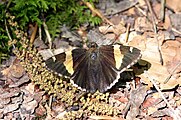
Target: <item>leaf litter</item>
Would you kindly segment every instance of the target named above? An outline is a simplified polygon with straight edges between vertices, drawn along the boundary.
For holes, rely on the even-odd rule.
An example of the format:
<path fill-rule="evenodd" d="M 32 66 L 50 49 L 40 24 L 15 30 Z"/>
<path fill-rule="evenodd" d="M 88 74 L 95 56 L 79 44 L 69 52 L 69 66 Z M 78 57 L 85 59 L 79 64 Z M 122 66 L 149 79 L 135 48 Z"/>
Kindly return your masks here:
<path fill-rule="evenodd" d="M 97 6 L 97 10 L 91 7 L 91 11 L 94 12 L 104 20 L 103 24 L 96 30 L 93 31 L 90 36 L 94 36 L 94 31 L 103 35 L 101 40 L 98 36 L 97 40 L 101 43 L 109 44 L 111 39 L 119 43 L 136 47 L 142 51 L 142 57 L 137 66 L 133 69 L 140 81 L 138 84 L 128 81 L 125 83 L 124 87 L 120 87 L 120 83 L 110 90 L 110 95 L 108 103 L 120 112 L 116 116 L 107 115 L 101 112 L 97 112 L 97 114 L 90 114 L 88 111 L 87 114 L 83 114 L 78 106 L 74 105 L 67 112 L 65 105 L 57 99 L 39 89 L 35 84 L 31 82 L 31 75 L 25 71 L 20 62 L 16 57 L 10 62 L 4 62 L 1 67 L 0 84 L 0 119 L 14 119 L 12 118 L 20 119 L 32 119 L 38 116 L 48 119 L 63 119 L 70 110 L 73 113 L 78 110 L 81 119 L 114 119 L 118 120 L 127 119 L 180 119 L 181 117 L 181 71 L 181 37 L 180 13 L 179 15 L 180 9 L 178 5 L 181 4 L 179 0 L 175 0 L 175 4 L 171 4 L 170 0 L 166 0 L 167 9 L 165 7 L 165 22 L 160 20 L 159 20 L 161 8 L 161 3 L 157 1 L 142 0 L 131 2 L 123 0 L 124 1 L 107 1 L 105 4 L 100 2 Z M 75 37 L 69 30 L 64 28 L 65 38 L 72 38 L 68 41 L 64 39 L 58 38 L 54 41 L 55 46 L 64 42 L 63 47 L 60 51 L 70 47 L 69 44 L 71 40 L 76 46 L 80 46 L 81 42 L 80 38 L 76 43 L 77 36 Z M 40 39 L 35 42 L 35 45 L 39 50 L 47 48 Z M 148 2 L 150 2 L 152 9 L 155 13 L 151 13 Z M 125 8 L 121 10 L 116 7 L 109 7 L 109 5 L 115 6 L 119 4 L 119 8 Z M 157 30 L 153 29 L 156 24 Z M 46 103 L 49 99 L 49 105 Z M 127 27 L 129 23 L 130 27 Z M 162 64 L 160 61 L 162 58 Z M 154 23 L 153 20 L 153 15 L 154 17 Z"/>

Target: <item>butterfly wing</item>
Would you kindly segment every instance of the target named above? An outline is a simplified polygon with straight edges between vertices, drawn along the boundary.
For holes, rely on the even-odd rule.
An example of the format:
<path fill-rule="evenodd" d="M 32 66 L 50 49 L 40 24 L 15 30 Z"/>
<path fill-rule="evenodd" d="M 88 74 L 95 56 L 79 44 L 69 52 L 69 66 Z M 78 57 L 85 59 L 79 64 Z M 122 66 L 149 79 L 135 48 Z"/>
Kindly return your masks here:
<path fill-rule="evenodd" d="M 69 51 L 58 54 L 46 60 L 45 63 L 47 67 L 48 68 L 54 72 L 61 76 L 65 76 L 69 77 L 74 73 L 74 69 L 73 67 L 74 63 L 72 62 L 78 63 L 82 61 L 85 55 L 86 51 L 85 49 L 75 49 L 70 51 Z"/>
<path fill-rule="evenodd" d="M 108 52 L 106 48 L 111 46 L 103 46 L 100 48 L 101 54 L 102 57 L 100 57 L 101 59 L 100 60 L 102 64 L 106 64 L 108 65 L 112 60 L 111 66 L 109 68 L 111 67 L 113 69 L 106 69 L 106 70 L 103 74 L 105 75 L 103 76 L 109 75 L 104 81 L 104 83 L 107 83 L 107 88 L 105 85 L 104 88 L 105 91 L 115 85 L 116 81 L 117 83 L 119 78 L 120 78 L 120 74 L 126 70 L 128 68 L 129 68 L 137 62 L 141 57 L 141 51 L 138 49 L 133 47 L 127 46 L 125 46 L 121 44 L 117 44 L 112 46 L 112 51 L 111 48 Z M 114 55 L 115 56 L 110 56 L 108 59 L 107 56 L 108 56 L 108 54 Z M 104 65 L 102 69 L 105 69 L 105 67 Z M 109 53 L 112 52 L 113 52 L 113 54 Z M 107 59 L 106 61 L 106 57 Z M 109 83 L 111 84 L 108 84 Z"/>

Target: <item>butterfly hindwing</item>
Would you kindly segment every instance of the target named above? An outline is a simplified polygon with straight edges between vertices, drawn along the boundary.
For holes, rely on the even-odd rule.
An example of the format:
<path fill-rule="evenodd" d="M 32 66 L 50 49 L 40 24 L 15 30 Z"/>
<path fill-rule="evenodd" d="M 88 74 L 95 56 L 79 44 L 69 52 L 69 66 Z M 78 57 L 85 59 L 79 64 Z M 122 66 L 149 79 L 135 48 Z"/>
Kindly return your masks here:
<path fill-rule="evenodd" d="M 141 51 L 138 49 L 134 47 L 126 46 L 125 46 L 121 44 L 117 45 L 119 44 L 115 45 L 113 45 L 114 47 L 114 56 L 116 63 L 116 67 L 120 72 L 121 70 L 121 72 L 130 67 L 134 64 L 140 59 L 141 55 Z"/>

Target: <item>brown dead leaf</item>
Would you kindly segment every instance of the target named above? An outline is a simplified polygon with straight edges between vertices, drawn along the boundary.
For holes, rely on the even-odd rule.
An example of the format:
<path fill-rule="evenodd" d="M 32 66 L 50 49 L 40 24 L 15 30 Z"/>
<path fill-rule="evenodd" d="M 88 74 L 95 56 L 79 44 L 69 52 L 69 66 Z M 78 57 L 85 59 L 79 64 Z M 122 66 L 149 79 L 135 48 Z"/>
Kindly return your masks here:
<path fill-rule="evenodd" d="M 172 89 L 177 85 L 179 84 L 180 85 L 181 78 L 179 74 L 180 70 L 180 66 L 175 73 L 170 79 L 168 83 L 164 84 L 164 82 L 168 77 L 170 74 L 169 70 L 170 71 L 174 70 L 173 69 L 178 63 L 181 57 L 180 53 L 181 49 L 181 44 L 179 41 L 175 40 L 176 41 L 170 40 L 168 40 L 163 43 L 161 47 L 161 52 L 163 60 L 163 65 L 160 64 L 160 56 L 158 50 L 158 45 L 157 41 L 153 38 L 148 38 L 144 40 L 142 40 L 144 42 L 140 42 L 141 40 L 135 41 L 133 41 L 138 39 L 133 39 L 130 43 L 129 41 L 129 45 L 138 47 L 142 52 L 142 60 L 148 61 L 147 62 L 151 65 L 149 69 L 147 70 L 150 76 L 159 82 L 162 90 L 171 89 Z M 149 79 L 143 74 L 140 75 L 142 81 L 147 84 L 151 87 L 152 86 Z M 161 36 L 159 37 L 158 35 L 159 40 L 163 41 L 164 38 L 162 34 L 157 34 Z M 160 44 L 161 46 L 161 43 Z"/>
<path fill-rule="evenodd" d="M 144 100 L 147 93 L 146 92 L 146 87 L 145 86 L 141 86 L 137 89 L 132 91 L 130 98 L 130 102 L 129 100 L 130 106 L 130 111 L 128 111 L 128 113 L 126 117 L 126 119 L 135 119 L 138 114 L 139 114 L 140 110 L 139 111 L 140 106 Z"/>
<path fill-rule="evenodd" d="M 178 31 L 181 31 L 181 14 L 171 14 L 170 16 L 171 24 L 173 28 L 172 29 L 174 28 L 175 29 Z M 177 35 L 180 36 L 180 34 Z"/>
<path fill-rule="evenodd" d="M 163 25 L 165 29 L 169 29 L 167 28 L 171 27 L 171 22 L 170 18 L 168 14 L 165 15 L 165 20 Z"/>
<path fill-rule="evenodd" d="M 117 100 L 121 102 L 121 103 L 125 103 L 126 102 L 127 103 L 128 102 L 128 98 L 121 96 L 122 97 L 115 99 Z"/>
<path fill-rule="evenodd" d="M 9 113 L 7 112 L 11 112 L 19 108 L 19 104 L 17 103 L 15 104 L 9 104 L 6 106 L 5 107 L 3 110 L 4 110 L 4 114 Z"/>
<path fill-rule="evenodd" d="M 35 86 L 34 83 L 29 83 L 31 84 L 27 84 L 29 85 L 24 88 L 32 94 L 34 94 L 35 90 Z"/>
<path fill-rule="evenodd" d="M 134 25 L 135 30 L 142 33 L 146 31 L 152 31 L 153 30 L 152 25 L 152 23 L 145 17 L 138 17 L 135 21 L 135 27 Z"/>
<path fill-rule="evenodd" d="M 160 84 L 160 88 L 163 90 L 167 90 L 175 88 L 177 85 L 181 85 L 181 82 L 180 77 L 177 79 L 173 78 L 169 78 L 171 79 L 165 84 L 161 83 L 163 84 Z"/>
<path fill-rule="evenodd" d="M 7 76 L 8 76 L 10 69 L 11 68 L 7 68 L 1 71 L 2 75 Z"/>
<path fill-rule="evenodd" d="M 173 118 L 168 116 L 164 116 L 166 117 L 162 117 L 162 120 L 173 120 Z"/>
<path fill-rule="evenodd" d="M 143 105 L 142 103 L 143 108 L 147 108 L 151 106 L 155 103 L 156 99 L 151 97 L 151 98 L 146 99 L 143 103 Z"/>
<path fill-rule="evenodd" d="M 114 25 L 118 25 L 120 23 L 121 19 L 119 16 L 114 16 L 110 18 L 110 20 Z"/>
<path fill-rule="evenodd" d="M 6 105 L 7 104 L 11 101 L 10 98 L 0 98 L 0 104 L 2 105 Z"/>
<path fill-rule="evenodd" d="M 23 84 L 24 83 L 26 83 L 30 80 L 28 76 L 26 75 L 25 75 L 22 77 L 17 81 L 9 85 L 9 87 L 17 87 Z"/>
<path fill-rule="evenodd" d="M 114 25 L 110 26 L 111 25 L 107 26 L 101 26 L 99 27 L 99 31 L 104 34 L 109 33 L 115 33 L 113 34 L 118 35 L 125 32 L 126 30 L 126 28 L 125 28 L 123 23 L 121 21 L 118 25 Z"/>
<path fill-rule="evenodd" d="M 35 112 L 38 116 L 42 116 L 46 114 L 46 110 L 40 103 L 38 107 L 35 111 Z"/>
<path fill-rule="evenodd" d="M 175 11 L 176 13 L 181 12 L 181 1 L 179 0 L 166 0 L 166 5 Z"/>
<path fill-rule="evenodd" d="M 22 64 L 21 66 L 19 62 L 17 64 L 13 64 L 10 68 L 10 75 L 11 73 L 12 77 L 19 78 L 23 76 L 24 72 L 25 72 L 23 66 L 22 68 Z"/>
<path fill-rule="evenodd" d="M 23 103 L 21 106 L 21 109 L 26 113 L 32 113 L 30 114 L 34 113 L 35 109 L 38 105 L 37 101 L 35 100 L 31 101 L 27 103 Z"/>
<path fill-rule="evenodd" d="M 48 105 L 46 104 L 45 106 L 47 114 L 47 115 L 45 120 L 50 120 L 54 119 L 55 116 L 54 113 Z"/>
<path fill-rule="evenodd" d="M 2 90 L 0 93 L 0 97 L 1 99 L 4 98 L 8 98 L 12 97 L 17 96 L 20 94 L 20 89 L 16 88 L 17 89 L 13 88 L 15 89 Z"/>
<path fill-rule="evenodd" d="M 46 91 L 39 91 L 41 92 L 37 92 L 33 94 L 33 98 L 39 103 L 42 99 L 43 95 L 45 92 Z"/>
<path fill-rule="evenodd" d="M 154 94 L 149 94 L 147 99 L 144 101 L 142 105 L 144 109 L 145 108 L 154 107 L 158 109 L 161 108 L 165 107 L 166 105 L 162 98 L 161 98 L 159 93 L 152 93 Z M 165 97 L 166 97 L 166 96 L 164 93 Z"/>
<path fill-rule="evenodd" d="M 148 115 L 150 115 L 157 111 L 157 108 L 153 106 L 154 107 L 149 107 L 147 110 Z"/>
<path fill-rule="evenodd" d="M 25 76 L 25 71 L 21 64 L 20 63 L 18 59 L 16 59 L 12 62 L 14 63 L 11 63 L 10 67 L 7 68 L 1 71 L 2 73 L 6 78 L 6 85 L 9 85 L 9 87 L 17 87 L 23 84 L 24 83 L 28 82 L 29 80 L 28 76 L 26 74 Z"/>
<path fill-rule="evenodd" d="M 176 53 L 176 54 L 171 61 L 167 62 L 167 65 L 166 65 L 168 69 L 169 73 L 172 73 L 173 70 L 176 68 L 176 70 L 174 71 L 175 74 L 179 73 L 181 71 L 181 65 L 179 65 L 181 61 L 180 58 L 181 58 L 181 54 L 179 54 L 179 52 Z M 171 61 L 172 61 L 172 62 Z M 179 65 L 179 66 L 178 65 Z M 177 66 L 178 66 L 178 67 Z M 176 67 L 177 67 L 177 68 Z"/>

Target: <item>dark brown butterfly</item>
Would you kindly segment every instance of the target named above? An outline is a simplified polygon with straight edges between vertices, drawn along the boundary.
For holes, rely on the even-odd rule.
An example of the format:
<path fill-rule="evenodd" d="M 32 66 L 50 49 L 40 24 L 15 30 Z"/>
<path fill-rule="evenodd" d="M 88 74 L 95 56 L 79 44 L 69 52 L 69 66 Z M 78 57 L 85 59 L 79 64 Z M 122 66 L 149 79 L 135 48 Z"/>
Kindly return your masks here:
<path fill-rule="evenodd" d="M 97 90 L 101 91 L 99 92 L 104 92 L 111 88 L 117 82 L 120 77 L 120 73 L 121 73 L 133 65 L 140 59 L 141 55 L 140 50 L 136 48 L 128 46 L 124 46 L 120 44 L 112 45 L 103 45 L 99 47 L 94 42 L 89 44 L 88 49 L 78 48 L 73 50 L 58 54 L 46 60 L 45 62 L 48 68 L 52 70 L 60 75 L 69 77 L 72 83 L 80 89 L 89 92 L 94 92 Z"/>

